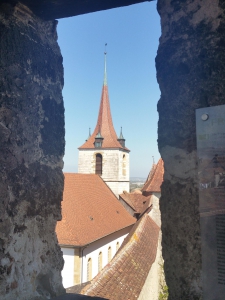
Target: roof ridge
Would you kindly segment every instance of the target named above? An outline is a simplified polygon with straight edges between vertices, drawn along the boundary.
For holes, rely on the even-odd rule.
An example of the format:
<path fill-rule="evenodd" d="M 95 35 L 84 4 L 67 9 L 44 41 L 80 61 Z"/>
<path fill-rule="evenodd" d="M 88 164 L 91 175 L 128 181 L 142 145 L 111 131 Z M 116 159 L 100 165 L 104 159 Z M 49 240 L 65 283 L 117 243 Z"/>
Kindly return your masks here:
<path fill-rule="evenodd" d="M 157 163 L 154 167 L 154 169 L 152 168 L 146 181 L 142 189 L 142 193 L 146 191 L 151 187 L 152 189 L 151 185 L 156 185 L 155 180 L 156 182 L 158 178 L 158 182 L 157 184 L 161 186 L 163 179 L 164 168 L 164 164 L 162 158 L 160 158 Z M 156 192 L 155 190 L 151 190 L 151 192 Z M 160 172 L 162 172 L 161 176 L 160 173 Z"/>
<path fill-rule="evenodd" d="M 129 293 L 135 293 L 136 297 L 140 294 L 143 285 L 151 267 L 155 260 L 158 243 L 159 233 L 160 228 L 152 219 L 151 217 L 145 214 L 133 227 L 113 259 L 103 269 L 96 277 L 94 277 L 90 284 L 81 291 L 82 294 L 93 296 L 100 296 L 108 298 L 107 294 L 113 291 L 108 290 L 109 286 L 113 285 L 114 291 L 116 298 L 111 299 L 120 299 L 124 291 L 126 291 L 131 279 L 129 275 L 126 277 L 127 272 L 135 271 L 134 280 L 139 276 L 139 285 L 133 290 L 129 290 Z M 151 252 L 150 260 L 145 263 L 145 260 L 139 262 L 138 257 L 143 257 L 139 255 L 140 247 L 142 248 L 144 242 L 144 250 L 150 250 Z M 121 275 L 125 279 L 121 283 Z M 145 236 L 147 234 L 148 240 L 147 242 Z M 117 286 L 117 282 L 120 283 L 121 285 Z M 133 261 L 133 260 L 135 260 L 135 267 Z M 138 272 L 140 268 L 142 272 Z M 120 278 L 119 282 L 116 278 Z"/>
<path fill-rule="evenodd" d="M 149 174 L 149 176 L 146 181 L 146 188 L 150 185 L 153 180 L 153 179 L 155 176 L 159 162 L 160 160 L 156 163 L 158 164 L 154 164 L 152 169 L 151 170 Z M 145 186 L 145 184 L 143 187 L 143 191 Z"/>
<path fill-rule="evenodd" d="M 142 191 L 147 187 L 152 180 L 156 171 L 157 164 L 155 164 L 153 163 L 152 167 L 148 175 L 143 187 L 142 186 Z"/>

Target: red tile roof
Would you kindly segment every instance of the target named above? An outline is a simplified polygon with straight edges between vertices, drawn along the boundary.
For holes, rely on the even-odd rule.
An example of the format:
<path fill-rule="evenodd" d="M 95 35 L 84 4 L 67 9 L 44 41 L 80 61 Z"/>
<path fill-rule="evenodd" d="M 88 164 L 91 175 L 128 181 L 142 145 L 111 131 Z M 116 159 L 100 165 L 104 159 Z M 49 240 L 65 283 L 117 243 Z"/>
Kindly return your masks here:
<path fill-rule="evenodd" d="M 144 185 L 142 189 L 142 193 L 151 192 L 151 193 L 156 192 L 160 193 L 161 191 L 161 185 L 163 181 L 164 169 L 164 164 L 162 158 L 160 158 L 157 164 L 158 165 L 153 165 L 153 166 Z"/>
<path fill-rule="evenodd" d="M 65 245 L 82 246 L 101 238 L 114 232 L 134 224 L 136 220 L 128 213 L 99 175 L 92 174 L 65 173 L 64 189 L 62 205 L 62 221 L 57 222 L 56 231 L 60 245 Z"/>
<path fill-rule="evenodd" d="M 121 198 L 129 205 L 134 209 L 136 213 L 142 213 L 144 208 L 147 209 L 151 204 L 151 195 L 149 196 L 145 196 L 140 193 L 132 192 L 134 193 L 129 193 L 125 191 L 123 193 L 118 196 Z"/>
<path fill-rule="evenodd" d="M 96 126 L 94 131 L 91 136 L 79 149 L 92 149 L 96 148 L 94 146 L 95 138 L 98 133 L 100 127 L 100 132 L 103 138 L 103 143 L 101 148 L 121 148 L 126 150 L 129 151 L 126 147 L 122 147 L 120 143 L 118 142 L 116 132 L 115 132 L 113 124 L 111 115 L 109 98 L 108 91 L 108 86 L 103 84 L 101 99 L 98 118 Z"/>
<path fill-rule="evenodd" d="M 153 220 L 146 214 L 134 225 L 134 226 L 114 258 L 112 260 L 91 282 L 91 284 L 86 286 L 80 293 L 91 296 L 97 296 L 110 299 L 111 300 L 136 300 L 140 293 L 153 263 L 155 261 L 158 243 L 159 228 Z"/>

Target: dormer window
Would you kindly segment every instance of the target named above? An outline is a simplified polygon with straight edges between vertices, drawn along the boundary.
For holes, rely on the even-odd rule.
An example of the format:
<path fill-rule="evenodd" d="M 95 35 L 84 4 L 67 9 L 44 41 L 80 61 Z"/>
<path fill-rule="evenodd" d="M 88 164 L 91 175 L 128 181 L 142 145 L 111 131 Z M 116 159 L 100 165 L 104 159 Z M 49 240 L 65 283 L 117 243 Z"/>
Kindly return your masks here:
<path fill-rule="evenodd" d="M 94 144 L 95 148 L 101 148 L 102 147 L 103 139 L 104 139 L 101 134 L 100 132 L 100 128 L 99 127 L 99 131 L 95 138 L 95 140 Z"/>
<path fill-rule="evenodd" d="M 101 148 L 102 146 L 102 141 L 95 141 L 95 148 Z"/>

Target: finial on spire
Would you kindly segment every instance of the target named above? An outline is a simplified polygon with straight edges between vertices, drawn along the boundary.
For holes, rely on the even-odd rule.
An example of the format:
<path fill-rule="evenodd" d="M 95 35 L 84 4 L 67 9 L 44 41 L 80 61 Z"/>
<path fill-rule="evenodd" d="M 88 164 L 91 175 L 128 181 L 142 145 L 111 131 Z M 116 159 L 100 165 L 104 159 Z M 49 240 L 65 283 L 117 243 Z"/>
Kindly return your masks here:
<path fill-rule="evenodd" d="M 105 59 L 104 72 L 104 86 L 108 85 L 107 84 L 107 79 L 106 64 L 106 60 L 107 50 L 106 52 L 107 43 L 105 43 L 105 50 L 104 55 Z"/>
<path fill-rule="evenodd" d="M 152 156 L 153 160 L 153 166 L 155 163 L 154 156 Z"/>
<path fill-rule="evenodd" d="M 86 142 L 91 136 L 91 128 L 89 126 L 89 135 L 87 139 L 86 138 Z"/>
<path fill-rule="evenodd" d="M 124 146 L 125 148 L 125 140 L 122 133 L 122 126 L 121 128 L 120 135 L 118 139 L 117 139 L 123 148 Z"/>
<path fill-rule="evenodd" d="M 122 132 L 122 126 L 121 129 L 119 139 L 124 139 Z"/>

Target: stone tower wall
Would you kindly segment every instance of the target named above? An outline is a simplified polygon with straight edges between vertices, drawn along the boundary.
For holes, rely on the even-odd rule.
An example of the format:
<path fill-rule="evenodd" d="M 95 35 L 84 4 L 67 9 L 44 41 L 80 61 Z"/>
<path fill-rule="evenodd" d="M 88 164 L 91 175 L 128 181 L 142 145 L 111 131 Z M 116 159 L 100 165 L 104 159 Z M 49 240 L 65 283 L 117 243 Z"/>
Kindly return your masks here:
<path fill-rule="evenodd" d="M 161 17 L 162 34 L 156 60 L 157 76 L 161 92 L 161 97 L 158 103 L 159 120 L 158 127 L 158 143 L 160 152 L 164 162 L 165 172 L 160 203 L 162 218 L 162 246 L 166 279 L 169 289 L 169 300 L 186 299 L 202 299 L 200 223 L 197 170 L 195 109 L 199 108 L 225 104 L 225 16 L 224 12 L 225 6 L 225 1 L 195 0 L 178 1 L 170 0 L 158 0 L 158 10 Z"/>
<path fill-rule="evenodd" d="M 123 192 L 123 190 L 129 191 L 129 153 L 121 150 L 116 150 L 94 149 L 92 150 L 79 150 L 78 173 L 89 174 L 95 174 L 95 168 L 96 154 L 99 153 L 101 154 L 103 159 L 102 164 L 103 172 L 101 177 L 118 197 L 118 194 Z"/>
<path fill-rule="evenodd" d="M 64 292 L 61 280 L 61 270 L 64 266 L 60 248 L 57 243 L 55 232 L 56 221 L 61 219 L 61 204 L 63 187 L 62 160 L 64 152 L 64 111 L 62 95 L 63 79 L 62 57 L 57 42 L 56 21 L 43 21 L 34 16 L 25 6 L 19 5 L 15 7 L 2 4 L 0 8 L 0 137 L 0 300 L 7 300 L 18 299 L 22 300 L 51 298 Z"/>

